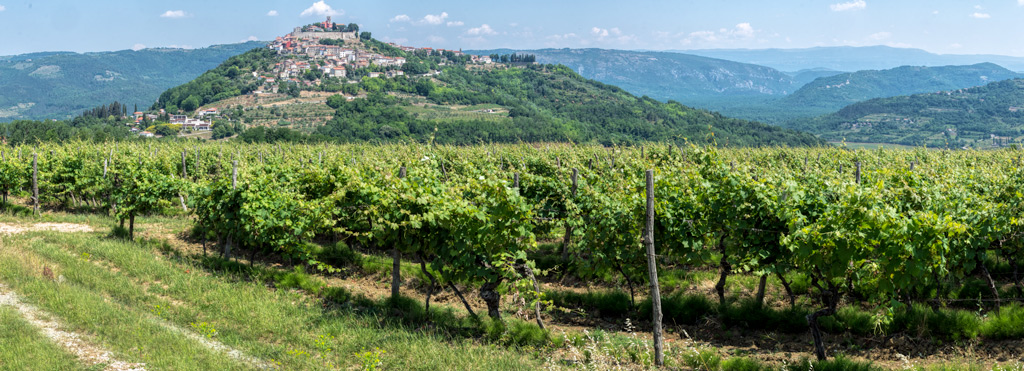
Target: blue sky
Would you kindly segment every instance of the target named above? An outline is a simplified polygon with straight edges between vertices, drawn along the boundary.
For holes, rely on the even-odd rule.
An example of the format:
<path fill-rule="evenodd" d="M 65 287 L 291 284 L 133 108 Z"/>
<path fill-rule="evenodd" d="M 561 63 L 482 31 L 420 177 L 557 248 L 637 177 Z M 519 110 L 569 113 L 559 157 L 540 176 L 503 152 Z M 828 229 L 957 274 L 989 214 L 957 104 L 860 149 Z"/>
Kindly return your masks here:
<path fill-rule="evenodd" d="M 455 49 L 596 47 L 614 49 L 679 50 L 713 48 L 795 48 L 844 45 L 884 45 L 919 48 L 944 54 L 996 54 L 1024 57 L 1024 0 L 967 1 L 963 0 L 797 0 L 605 1 L 524 0 L 497 2 L 452 0 L 418 1 L 335 1 L 212 0 L 198 1 L 52 1 L 0 0 L 0 56 L 42 51 L 100 51 L 150 47 L 200 47 L 252 39 L 267 40 L 286 33 L 294 26 L 320 21 L 329 13 L 336 22 L 357 23 L 377 38 L 413 46 L 427 46 Z"/>

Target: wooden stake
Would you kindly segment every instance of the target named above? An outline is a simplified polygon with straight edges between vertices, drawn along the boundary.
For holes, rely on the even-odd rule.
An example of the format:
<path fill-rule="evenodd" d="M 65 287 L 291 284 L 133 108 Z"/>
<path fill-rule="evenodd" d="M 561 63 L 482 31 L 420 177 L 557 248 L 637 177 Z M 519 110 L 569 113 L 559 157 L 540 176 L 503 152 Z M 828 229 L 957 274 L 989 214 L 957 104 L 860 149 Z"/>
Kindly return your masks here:
<path fill-rule="evenodd" d="M 33 169 L 32 183 L 33 191 L 33 210 L 35 215 L 39 215 L 39 206 L 38 179 L 37 153 L 33 153 L 33 159 L 32 163 Z"/>
<path fill-rule="evenodd" d="M 646 175 L 646 224 L 644 236 L 644 242 L 646 249 L 648 264 L 648 270 L 650 278 L 653 320 L 653 335 L 655 355 L 655 365 L 659 367 L 664 366 L 662 325 L 662 316 L 660 290 L 658 281 L 657 266 L 654 244 L 654 185 L 653 170 L 647 170 Z"/>

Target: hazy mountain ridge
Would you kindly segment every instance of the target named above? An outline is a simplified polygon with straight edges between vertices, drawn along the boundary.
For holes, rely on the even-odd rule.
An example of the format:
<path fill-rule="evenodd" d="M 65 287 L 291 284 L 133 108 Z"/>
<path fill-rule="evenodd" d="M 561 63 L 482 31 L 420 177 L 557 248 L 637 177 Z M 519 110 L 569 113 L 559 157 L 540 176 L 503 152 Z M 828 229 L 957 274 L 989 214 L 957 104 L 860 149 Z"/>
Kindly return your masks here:
<path fill-rule="evenodd" d="M 728 49 L 674 50 L 673 52 L 723 59 L 766 66 L 785 71 L 796 71 L 805 69 L 822 68 L 844 71 L 875 70 L 888 69 L 908 65 L 933 67 L 951 65 L 968 65 L 982 63 L 994 63 L 1014 71 L 1024 72 L 1024 57 L 1018 57 L 999 55 L 979 55 L 935 54 L 920 49 L 906 48 L 897 48 L 886 46 L 872 46 L 858 47 L 843 46 L 839 47 L 822 47 L 791 49 Z"/>
<path fill-rule="evenodd" d="M 675 100 L 685 103 L 705 100 L 711 97 L 728 96 L 783 96 L 796 90 L 799 86 L 790 75 L 768 67 L 711 58 L 676 53 L 594 49 L 556 49 L 522 50 L 501 49 L 493 50 L 469 51 L 477 54 L 510 53 L 514 52 L 535 54 L 539 63 L 563 64 L 585 77 L 621 87 L 637 95 L 644 95 L 663 100 Z"/>
<path fill-rule="evenodd" d="M 787 106 L 810 107 L 834 111 L 851 104 L 871 99 L 974 87 L 997 81 L 1019 77 L 1022 75 L 991 63 L 982 63 L 968 66 L 952 66 L 932 67 L 906 66 L 885 70 L 868 70 L 841 74 L 815 79 L 781 101 Z"/>
<path fill-rule="evenodd" d="M 163 90 L 190 80 L 232 56 L 263 46 L 264 42 L 247 42 L 236 44 L 219 45 L 198 49 L 181 49 L 165 48 L 88 53 L 46 52 L 0 57 L 0 120 L 68 118 L 99 105 L 117 101 L 130 105 L 138 104 L 140 108 L 149 106 Z"/>

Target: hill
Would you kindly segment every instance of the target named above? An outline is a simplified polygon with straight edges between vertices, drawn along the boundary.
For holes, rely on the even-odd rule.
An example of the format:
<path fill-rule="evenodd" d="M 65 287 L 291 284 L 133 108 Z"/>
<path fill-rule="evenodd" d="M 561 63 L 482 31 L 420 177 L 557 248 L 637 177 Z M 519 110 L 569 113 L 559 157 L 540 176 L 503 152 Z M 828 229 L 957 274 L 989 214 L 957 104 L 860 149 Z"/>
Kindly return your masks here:
<path fill-rule="evenodd" d="M 539 63 L 561 64 L 569 67 L 584 77 L 615 85 L 637 95 L 644 95 L 663 100 L 670 99 L 688 103 L 718 97 L 783 96 L 799 88 L 791 76 L 769 67 L 677 53 L 594 49 L 565 49 L 513 50 L 503 49 L 491 51 L 469 51 L 481 54 L 506 53 L 524 53 L 536 55 Z"/>
<path fill-rule="evenodd" d="M 841 74 L 815 79 L 781 101 L 786 105 L 791 106 L 819 108 L 828 111 L 834 111 L 851 104 L 873 98 L 879 98 L 965 88 L 1022 76 L 990 62 L 975 65 L 931 67 L 906 66 L 885 70 L 869 70 Z"/>
<path fill-rule="evenodd" d="M 115 100 L 132 105 L 148 106 L 162 91 L 192 79 L 230 57 L 266 44 L 259 41 L 236 44 L 219 45 L 198 49 L 173 49 L 165 48 L 92 53 L 48 52 L 0 57 L 0 121 L 27 119 L 66 119 L 79 114 L 83 111 Z"/>
<path fill-rule="evenodd" d="M 962 65 L 985 63 L 995 63 L 1015 71 L 1024 71 L 1024 58 L 998 55 L 970 55 L 936 54 L 919 49 L 882 46 L 854 47 L 842 46 L 840 47 L 820 47 L 793 49 L 724 49 L 680 50 L 676 52 L 682 53 L 762 65 L 785 71 L 795 71 L 816 68 L 826 68 L 835 70 L 846 71 L 889 69 L 904 65 L 929 66 Z"/>
<path fill-rule="evenodd" d="M 800 73 L 823 73 L 827 76 L 817 78 L 786 97 L 739 101 L 721 101 L 707 108 L 735 117 L 792 127 L 792 122 L 800 121 L 834 112 L 848 105 L 870 99 L 925 93 L 973 87 L 996 81 L 1023 76 L 989 62 L 975 65 L 931 67 L 906 66 L 885 70 L 871 70 L 834 74 L 830 71 L 807 71 Z"/>
<path fill-rule="evenodd" d="M 980 147 L 1001 146 L 1021 140 L 1024 130 L 1024 79 L 1011 79 L 991 83 L 984 86 L 933 93 L 873 99 L 847 106 L 835 113 L 812 119 L 796 121 L 793 127 L 820 134 L 822 138 L 833 141 L 888 143 L 911 145 L 927 145 L 935 147 Z"/>
<path fill-rule="evenodd" d="M 651 98 L 637 97 L 620 88 L 586 79 L 567 67 L 523 62 L 535 57 L 521 54 L 479 57 L 458 52 L 388 45 L 367 37 L 359 41 L 346 40 L 335 53 L 354 55 L 352 60 L 317 54 L 323 41 L 285 39 L 279 44 L 236 56 L 191 82 L 164 92 L 153 108 L 191 112 L 198 107 L 215 107 L 250 125 L 298 129 L 320 138 L 349 142 L 368 141 L 431 141 L 455 144 L 552 141 L 597 142 L 612 144 L 662 140 L 701 142 L 713 140 L 723 144 L 745 146 L 770 145 L 817 145 L 823 143 L 810 135 L 749 121 L 733 119 L 673 102 L 663 103 Z M 242 134 L 246 140 L 261 141 L 268 137 L 268 129 L 260 128 Z M 325 104 L 333 111 L 314 117 L 302 114 Z M 321 71 L 335 71 L 343 67 L 345 77 L 327 76 Z M 508 61 L 504 63 L 489 63 L 492 59 Z"/>

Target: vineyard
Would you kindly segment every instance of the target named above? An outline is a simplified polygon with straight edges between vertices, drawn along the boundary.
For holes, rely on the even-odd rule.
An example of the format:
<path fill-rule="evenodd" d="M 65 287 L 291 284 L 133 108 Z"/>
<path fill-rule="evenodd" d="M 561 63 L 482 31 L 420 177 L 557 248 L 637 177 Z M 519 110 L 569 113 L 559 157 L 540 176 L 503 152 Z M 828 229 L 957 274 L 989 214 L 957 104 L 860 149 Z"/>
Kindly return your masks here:
<path fill-rule="evenodd" d="M 849 343 L 876 342 L 873 346 L 910 354 L 891 341 L 902 337 L 925 347 L 983 348 L 1024 339 L 1024 272 L 1018 272 L 1024 259 L 1024 174 L 1020 151 L 845 150 L 840 148 L 736 149 L 660 144 L 631 147 L 606 147 L 553 144 L 458 147 L 422 145 L 316 145 L 167 142 L 77 143 L 1 148 L 0 181 L 4 212 L 30 219 L 53 212 L 114 217 L 111 228 L 128 240 L 136 239 L 138 217 L 177 215 L 187 221 L 187 240 L 203 247 L 197 258 L 239 271 L 277 264 L 283 272 L 302 271 L 325 280 L 350 277 L 356 257 L 374 260 L 390 283 L 386 306 L 421 305 L 422 316 L 407 315 L 418 326 L 432 322 L 449 333 L 465 333 L 466 324 L 452 325 L 447 316 L 465 317 L 483 328 L 463 337 L 506 344 L 515 349 L 538 347 L 555 359 L 583 335 L 558 335 L 552 330 L 627 320 L 645 342 L 651 335 L 652 301 L 659 304 L 669 340 L 699 335 L 721 345 L 734 329 L 760 334 L 784 333 L 805 336 L 796 350 L 808 365 L 857 364 L 842 353 L 855 353 Z M 779 359 L 723 359 L 712 350 L 668 346 L 666 364 L 701 369 L 724 369 L 747 362 L 775 368 Z M 614 356 L 617 367 L 649 367 L 658 362 L 647 345 Z M 304 289 L 326 305 L 353 305 L 354 296 L 330 285 Z M 592 354 L 575 361 L 547 365 L 604 368 Z M 430 306 L 442 293 L 457 298 L 449 313 Z M 1023 361 L 1017 358 L 981 355 L 980 364 Z M 657 268 L 661 299 L 651 295 L 653 265 Z M 649 256 L 644 244 L 653 242 L 655 256 Z M 416 276 L 415 286 L 402 278 Z M 653 170 L 650 185 L 644 173 Z"/>

